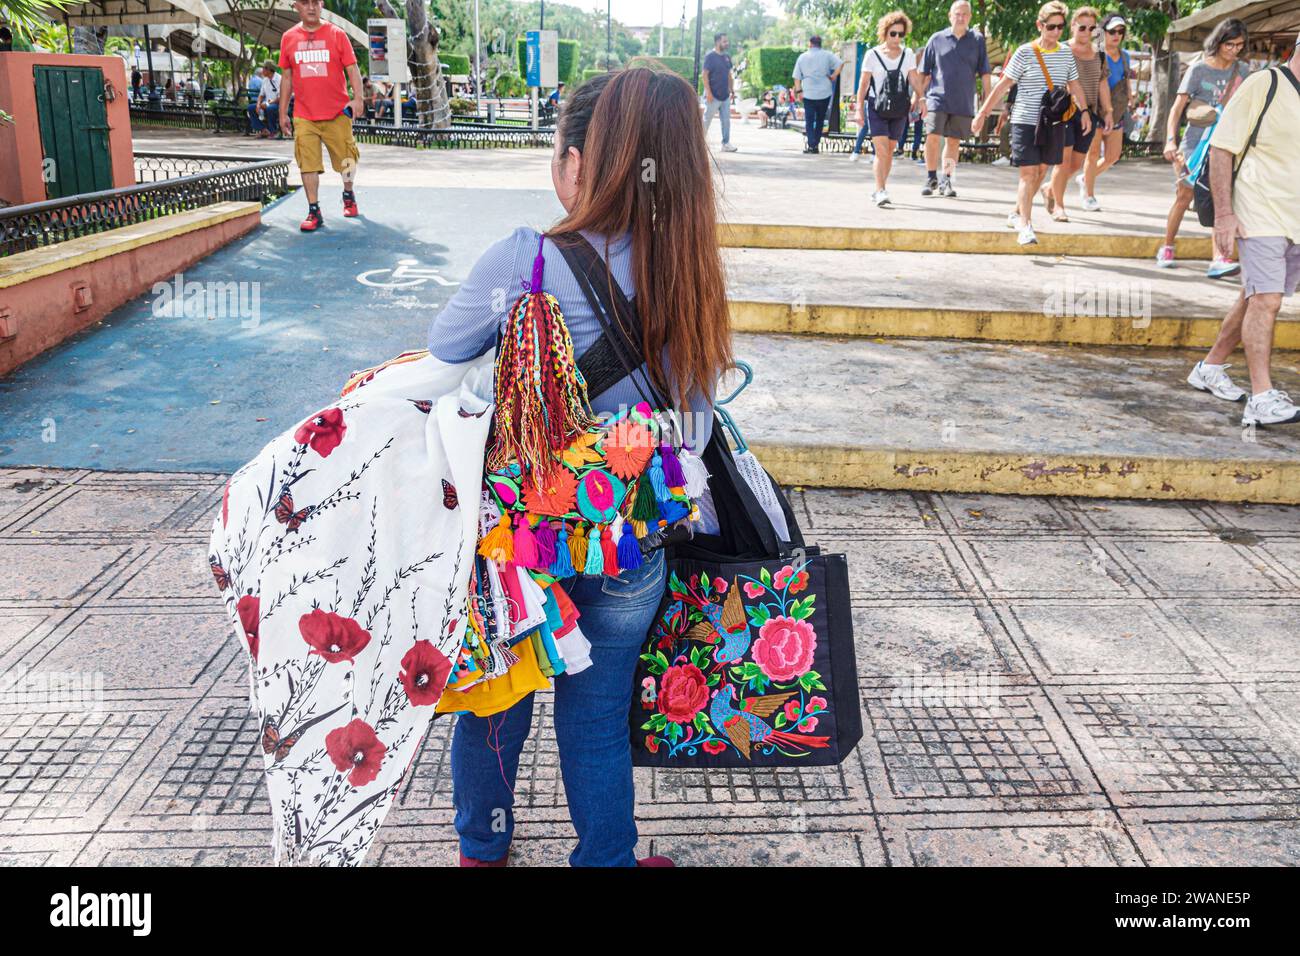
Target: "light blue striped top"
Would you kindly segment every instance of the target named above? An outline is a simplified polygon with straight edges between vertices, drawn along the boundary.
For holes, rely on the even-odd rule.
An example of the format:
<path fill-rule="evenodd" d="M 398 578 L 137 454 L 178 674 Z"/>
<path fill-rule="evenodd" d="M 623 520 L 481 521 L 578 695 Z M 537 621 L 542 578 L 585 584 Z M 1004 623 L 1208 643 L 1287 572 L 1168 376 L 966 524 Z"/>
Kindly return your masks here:
<path fill-rule="evenodd" d="M 497 332 L 520 293 L 528 290 L 540 233 L 529 227 L 521 227 L 489 247 L 472 268 L 471 273 L 431 323 L 428 346 L 432 354 L 443 361 L 458 362 L 481 356 L 494 347 Z M 573 340 L 576 353 L 579 357 L 599 339 L 602 329 L 561 252 L 549 241 L 542 245 L 545 265 L 542 287 L 557 299 Z M 584 236 L 608 263 L 614 279 L 629 299 L 635 295 L 631 266 L 631 235 L 610 238 L 607 253 L 605 237 L 583 232 Z M 691 414 L 682 416 L 687 441 L 699 452 L 707 442 L 712 428 L 712 399 L 697 393 L 690 396 Z M 613 413 L 643 400 L 632 380 L 627 376 L 601 395 L 592 397 L 593 411 Z"/>

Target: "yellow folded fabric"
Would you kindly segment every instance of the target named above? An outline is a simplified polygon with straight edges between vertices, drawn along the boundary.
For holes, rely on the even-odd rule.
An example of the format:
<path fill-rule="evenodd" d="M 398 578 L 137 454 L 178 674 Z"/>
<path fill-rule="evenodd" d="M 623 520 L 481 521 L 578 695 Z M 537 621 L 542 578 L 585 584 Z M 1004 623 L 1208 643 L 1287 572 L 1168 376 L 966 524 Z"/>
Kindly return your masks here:
<path fill-rule="evenodd" d="M 452 713 L 468 711 L 481 718 L 503 712 L 530 693 L 550 687 L 549 682 L 540 669 L 532 641 L 524 639 L 510 649 L 520 658 L 504 675 L 477 684 L 462 692 L 448 690 L 439 699 L 434 709 L 438 713 Z"/>

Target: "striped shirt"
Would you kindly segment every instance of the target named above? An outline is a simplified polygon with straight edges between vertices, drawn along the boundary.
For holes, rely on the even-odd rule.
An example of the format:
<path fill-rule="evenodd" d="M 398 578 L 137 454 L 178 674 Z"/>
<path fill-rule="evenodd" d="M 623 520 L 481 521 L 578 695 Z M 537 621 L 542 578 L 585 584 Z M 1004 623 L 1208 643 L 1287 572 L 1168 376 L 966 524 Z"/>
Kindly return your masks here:
<path fill-rule="evenodd" d="M 1034 44 L 1024 44 L 1017 49 L 1005 68 L 1004 74 L 1017 82 L 1017 98 L 1011 114 L 1011 123 L 1037 125 L 1043 96 L 1048 87 L 1033 48 Z M 1054 86 L 1063 87 L 1080 76 L 1075 56 L 1066 44 L 1059 44 L 1050 52 L 1044 50 L 1042 54 Z"/>
<path fill-rule="evenodd" d="M 528 290 L 539 239 L 538 230 L 522 226 L 489 247 L 476 262 L 467 278 L 431 323 L 428 342 L 431 354 L 446 362 L 463 362 L 493 350 L 497 333 L 518 295 Z M 578 358 L 600 338 L 602 329 L 568 264 L 553 242 L 543 243 L 544 262 L 543 289 L 555 297 L 569 329 Z M 615 282 L 630 299 L 635 295 L 632 273 L 630 234 L 610 238 L 607 253 L 605 237 L 585 232 L 584 236 L 607 262 Z M 682 414 L 686 440 L 699 452 L 706 445 L 712 429 L 712 404 L 709 398 L 697 393 L 690 396 L 691 415 Z M 626 377 L 599 396 L 592 396 L 592 411 L 613 413 L 644 400 L 632 378 Z"/>

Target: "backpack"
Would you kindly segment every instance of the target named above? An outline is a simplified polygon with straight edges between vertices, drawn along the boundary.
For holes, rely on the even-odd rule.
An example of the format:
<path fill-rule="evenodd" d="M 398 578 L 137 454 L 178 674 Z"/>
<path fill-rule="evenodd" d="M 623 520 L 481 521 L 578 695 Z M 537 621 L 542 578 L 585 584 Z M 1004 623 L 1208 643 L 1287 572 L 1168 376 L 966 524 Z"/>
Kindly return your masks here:
<path fill-rule="evenodd" d="M 1210 141 L 1213 131 L 1213 126 L 1204 134 L 1201 146 L 1205 148 L 1193 180 L 1193 201 L 1199 223 L 1207 227 L 1213 227 L 1215 222 L 1215 209 L 1211 186 L 1209 153 Z M 1276 94 L 1280 69 L 1269 68 L 1270 86 L 1262 109 L 1256 121 L 1250 137 L 1233 167 L 1232 177 L 1234 186 L 1237 174 L 1248 151 L 1256 142 L 1264 118 Z M 1292 83 L 1300 95 L 1300 82 L 1289 76 Z"/>
<path fill-rule="evenodd" d="M 885 64 L 878 50 L 872 50 L 880 64 L 886 71 L 886 76 L 879 89 L 875 89 L 875 76 L 872 77 L 871 86 L 874 92 L 873 107 L 876 113 L 883 119 L 895 119 L 907 116 L 910 110 L 911 98 L 906 80 L 903 76 L 902 66 L 907 52 L 900 55 L 898 66 L 891 70 Z"/>

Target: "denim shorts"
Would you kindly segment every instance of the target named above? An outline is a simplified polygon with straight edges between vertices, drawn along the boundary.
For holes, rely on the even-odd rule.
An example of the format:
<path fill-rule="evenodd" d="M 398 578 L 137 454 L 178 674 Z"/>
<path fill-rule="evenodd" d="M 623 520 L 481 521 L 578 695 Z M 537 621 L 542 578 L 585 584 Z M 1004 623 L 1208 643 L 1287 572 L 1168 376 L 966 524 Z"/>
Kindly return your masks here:
<path fill-rule="evenodd" d="M 894 141 L 900 141 L 905 137 L 908 120 L 907 114 L 895 119 L 887 119 L 879 115 L 874 108 L 874 103 L 868 100 L 867 107 L 867 125 L 871 138 L 884 136 Z"/>

